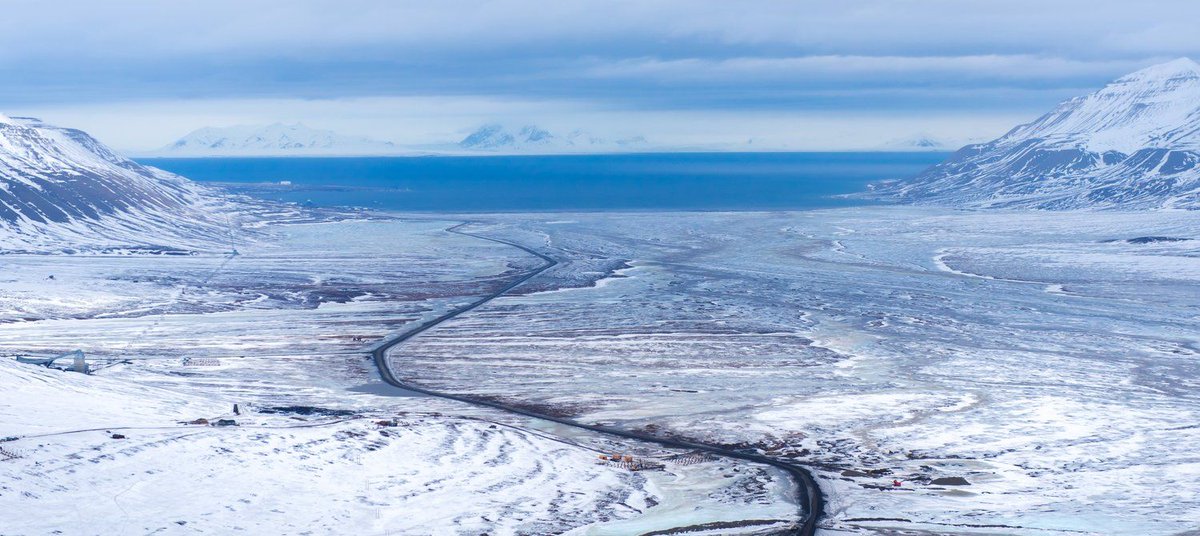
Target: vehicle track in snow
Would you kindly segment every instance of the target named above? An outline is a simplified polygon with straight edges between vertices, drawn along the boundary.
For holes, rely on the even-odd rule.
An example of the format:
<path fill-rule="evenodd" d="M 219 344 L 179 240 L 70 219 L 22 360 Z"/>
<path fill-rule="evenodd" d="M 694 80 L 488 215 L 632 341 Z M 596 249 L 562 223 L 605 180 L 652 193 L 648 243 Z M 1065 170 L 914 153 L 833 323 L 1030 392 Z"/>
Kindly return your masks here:
<path fill-rule="evenodd" d="M 430 320 L 398 336 L 384 341 L 370 352 L 383 380 L 392 386 L 419 393 L 495 409 L 603 434 L 660 445 L 668 448 L 697 450 L 720 456 L 773 466 L 793 478 L 798 502 L 803 508 L 799 522 L 790 533 L 799 536 L 813 536 L 824 507 L 824 497 L 811 472 L 807 469 L 795 464 L 754 453 L 737 451 L 703 443 L 664 438 L 611 427 L 587 424 L 564 418 L 512 406 L 502 403 L 470 396 L 441 392 L 401 381 L 392 372 L 387 357 L 388 352 L 399 345 L 447 321 L 469 312 L 501 296 L 558 264 L 558 260 L 531 248 L 517 243 L 467 232 L 461 229 L 474 222 L 464 222 L 448 228 L 447 232 L 514 247 L 543 260 L 542 265 L 527 272 L 501 288 L 466 305 L 459 307 Z"/>

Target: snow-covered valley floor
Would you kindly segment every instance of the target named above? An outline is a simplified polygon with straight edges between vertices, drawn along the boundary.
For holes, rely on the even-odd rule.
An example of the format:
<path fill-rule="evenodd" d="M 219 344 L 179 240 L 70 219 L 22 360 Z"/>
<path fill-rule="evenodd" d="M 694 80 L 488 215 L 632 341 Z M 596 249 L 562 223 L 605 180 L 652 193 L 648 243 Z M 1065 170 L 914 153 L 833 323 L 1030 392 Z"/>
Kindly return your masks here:
<path fill-rule="evenodd" d="M 937 534 L 1183 534 L 1200 526 L 1200 247 L 1200 214 L 1179 212 L 1117 213 L 941 212 L 928 209 L 862 208 L 794 213 L 473 215 L 468 231 L 525 244 L 555 257 L 560 263 L 517 290 L 397 347 L 390 355 L 395 373 L 416 384 L 516 403 L 590 422 L 753 449 L 815 468 L 828 499 L 824 533 Z M 49 355 L 79 348 L 91 358 L 131 359 L 88 376 L 0 360 L 0 436 L 13 436 L 0 463 L 0 534 L 285 533 L 354 534 L 635 534 L 708 524 L 708 533 L 765 534 L 794 522 L 797 512 L 787 480 L 766 467 L 692 456 L 427 397 L 412 397 L 381 383 L 364 351 L 371 343 L 485 294 L 539 261 L 512 247 L 443 231 L 460 220 L 448 217 L 294 225 L 269 229 L 276 237 L 229 257 L 0 255 L 0 354 Z M 631 472 L 596 457 L 617 452 L 664 464 L 664 470 Z M 240 426 L 227 428 L 178 424 L 196 418 L 235 418 Z"/>
<path fill-rule="evenodd" d="M 562 262 L 526 287 L 525 295 L 495 301 L 398 349 L 391 357 L 408 381 L 440 389 L 532 405 L 582 420 L 736 446 L 746 445 L 815 468 L 829 498 L 824 530 L 833 533 L 1180 534 L 1200 527 L 1200 234 L 1200 214 L 1192 212 L 961 212 L 895 208 L 864 208 L 800 213 L 596 214 L 497 217 L 474 231 L 538 247 Z"/>
<path fill-rule="evenodd" d="M 90 375 L 56 371 L 0 358 L 0 439 L 0 506 L 0 534 L 550 534 L 630 534 L 708 524 L 709 533 L 763 534 L 791 525 L 799 514 L 788 480 L 774 469 L 623 441 L 499 412 L 402 392 L 381 383 L 365 350 L 373 342 L 485 293 L 534 263 L 510 247 L 442 232 L 455 221 L 407 220 L 290 225 L 273 229 L 275 239 L 243 248 L 235 258 L 218 254 L 189 257 L 22 255 L 0 256 L 0 352 L 14 356 L 50 355 L 79 348 L 92 360 L 129 359 Z M 638 472 L 597 458 L 615 452 L 663 467 Z M 199 418 L 236 420 L 231 427 L 182 424 Z"/>

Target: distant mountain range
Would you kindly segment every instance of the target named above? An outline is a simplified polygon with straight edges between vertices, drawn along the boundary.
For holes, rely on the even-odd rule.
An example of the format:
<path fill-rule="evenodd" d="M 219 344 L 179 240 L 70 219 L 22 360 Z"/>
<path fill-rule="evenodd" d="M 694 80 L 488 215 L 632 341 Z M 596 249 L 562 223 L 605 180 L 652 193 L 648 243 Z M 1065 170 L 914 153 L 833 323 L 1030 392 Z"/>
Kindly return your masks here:
<path fill-rule="evenodd" d="M 1200 64 L 1184 57 L 1121 77 L 1097 92 L 1068 100 L 1031 123 L 1020 125 L 994 141 L 963 147 L 948 160 L 929 169 L 913 179 L 875 185 L 874 194 L 904 202 L 976 207 L 1056 209 L 1103 208 L 1141 209 L 1152 208 L 1200 209 Z"/>
<path fill-rule="evenodd" d="M 149 154 L 163 156 L 338 156 L 394 154 L 400 150 L 393 142 L 343 135 L 327 130 L 313 129 L 300 124 L 277 124 L 257 126 L 207 127 L 196 130 L 173 143 Z"/>
<path fill-rule="evenodd" d="M 518 153 L 612 152 L 645 150 L 649 148 L 647 140 L 640 136 L 611 140 L 596 136 L 580 130 L 575 130 L 563 135 L 559 135 L 533 125 L 527 125 L 514 129 L 497 124 L 489 124 L 481 127 L 465 137 L 456 145 L 459 149 L 470 151 Z"/>
<path fill-rule="evenodd" d="M 0 252 L 25 251 L 60 252 L 117 247 L 166 252 L 182 247 L 214 248 L 228 246 L 234 202 L 230 198 L 183 178 L 122 157 L 82 131 L 48 125 L 35 118 L 0 116 Z"/>
<path fill-rule="evenodd" d="M 418 145 L 400 146 L 392 142 L 339 134 L 328 130 L 312 129 L 300 124 L 276 124 L 261 126 L 205 127 L 194 131 L 173 143 L 157 150 L 139 153 L 140 156 L 210 157 L 227 156 L 344 156 L 493 153 L 498 154 L 540 154 L 617 152 L 647 150 L 650 145 L 640 136 L 610 140 L 579 130 L 560 135 L 533 125 L 511 128 L 496 124 L 483 125 L 456 143 L 434 143 Z"/>
<path fill-rule="evenodd" d="M 943 151 L 947 152 L 952 151 L 963 145 L 961 141 L 953 141 L 926 133 L 918 133 L 909 137 L 896 139 L 889 142 L 878 148 L 878 150 L 885 151 L 925 151 L 934 152 Z"/>

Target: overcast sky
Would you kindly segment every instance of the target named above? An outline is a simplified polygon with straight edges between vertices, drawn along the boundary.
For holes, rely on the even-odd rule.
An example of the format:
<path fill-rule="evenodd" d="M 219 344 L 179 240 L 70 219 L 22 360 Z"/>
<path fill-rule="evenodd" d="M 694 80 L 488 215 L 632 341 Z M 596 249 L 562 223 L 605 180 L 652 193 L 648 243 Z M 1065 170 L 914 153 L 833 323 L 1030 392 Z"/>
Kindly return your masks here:
<path fill-rule="evenodd" d="M 1195 39 L 1200 1 L 1161 2 L 1031 1 L 898 0 L 876 1 L 532 1 L 268 0 L 80 1 L 6 0 L 0 43 L 0 114 L 39 116 L 50 122 L 83 128 L 120 149 L 159 147 L 197 127 L 293 122 L 407 143 L 452 141 L 484 123 L 537 124 L 554 129 L 586 129 L 603 136 L 643 135 L 657 143 L 704 145 L 755 142 L 756 146 L 795 149 L 842 149 L 872 146 L 924 132 L 956 140 L 996 136 L 1015 123 L 1032 119 L 1061 100 L 1096 88 L 1128 71 L 1185 55 L 1200 59 L 1200 39 Z"/>

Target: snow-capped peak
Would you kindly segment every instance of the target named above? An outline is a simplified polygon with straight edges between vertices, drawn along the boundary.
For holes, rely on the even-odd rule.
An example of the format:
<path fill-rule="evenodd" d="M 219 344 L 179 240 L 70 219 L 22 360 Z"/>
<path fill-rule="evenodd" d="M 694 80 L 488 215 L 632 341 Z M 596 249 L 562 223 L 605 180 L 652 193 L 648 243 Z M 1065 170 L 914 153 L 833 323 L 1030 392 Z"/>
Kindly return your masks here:
<path fill-rule="evenodd" d="M 1200 76 L 1200 64 L 1187 57 L 1181 57 L 1174 60 L 1145 68 L 1117 79 L 1114 83 L 1151 80 L 1168 80 L 1180 78 Z"/>
<path fill-rule="evenodd" d="M 1147 148 L 1200 149 L 1200 65 L 1187 58 L 1179 59 L 1149 67 L 1117 79 L 1097 92 L 1061 103 L 1055 110 L 1033 122 L 1016 128 L 997 142 L 1006 145 L 1014 145 L 1031 140 L 1061 148 L 1077 148 L 1099 153 L 1114 151 L 1124 154 Z"/>

